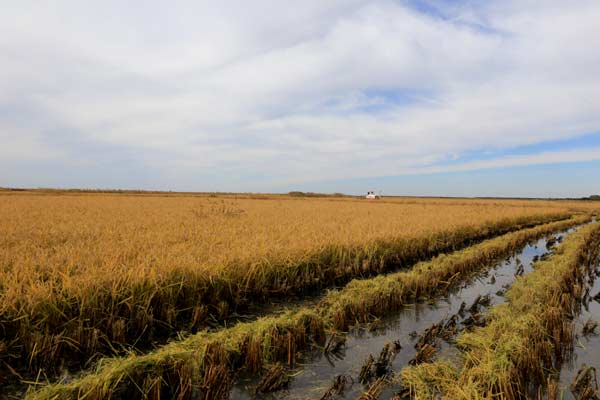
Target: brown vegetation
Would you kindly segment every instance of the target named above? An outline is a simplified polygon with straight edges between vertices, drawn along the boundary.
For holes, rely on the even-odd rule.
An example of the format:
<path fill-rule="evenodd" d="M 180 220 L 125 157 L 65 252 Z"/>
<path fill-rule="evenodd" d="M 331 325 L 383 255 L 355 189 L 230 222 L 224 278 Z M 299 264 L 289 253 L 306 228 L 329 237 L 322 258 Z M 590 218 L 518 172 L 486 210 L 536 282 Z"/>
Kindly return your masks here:
<path fill-rule="evenodd" d="M 574 220 L 559 222 L 520 231 L 498 237 L 450 254 L 443 254 L 430 261 L 419 263 L 409 271 L 403 271 L 371 279 L 351 281 L 342 291 L 330 293 L 324 300 L 324 306 L 332 316 L 336 329 L 345 330 L 350 325 L 357 322 L 367 322 L 375 317 L 400 309 L 406 302 L 438 293 L 445 293 L 453 284 L 485 266 L 489 266 L 496 260 L 509 254 L 531 240 L 555 231 L 565 229 L 577 223 L 582 223 L 590 218 L 585 216 Z"/>
<path fill-rule="evenodd" d="M 482 253 L 486 255 L 485 249 L 496 249 L 484 258 L 488 262 L 492 260 L 491 254 L 495 254 L 497 258 L 503 258 L 518 246 L 550 232 L 557 231 L 581 222 L 581 217 L 567 221 L 557 222 L 508 234 L 476 245 L 472 248 L 422 264 L 412 273 L 402 275 L 394 274 L 363 281 L 356 281 L 340 292 L 330 292 L 316 308 L 289 311 L 278 317 L 266 317 L 250 323 L 241 323 L 231 328 L 211 333 L 200 333 L 178 342 L 174 342 L 146 355 L 117 358 L 103 361 L 99 370 L 73 382 L 50 386 L 30 397 L 37 399 L 62 398 L 73 399 L 84 393 L 90 393 L 90 399 L 117 398 L 125 393 L 132 398 L 141 398 L 145 393 L 139 391 L 140 383 L 147 379 L 163 379 L 165 393 L 186 397 L 186 388 L 196 385 L 198 381 L 208 382 L 208 372 L 220 368 L 231 371 L 243 368 L 256 372 L 269 363 L 280 361 L 291 365 L 295 363 L 297 353 L 311 344 L 326 346 L 325 331 L 338 325 L 338 311 L 346 309 L 344 302 L 354 301 L 355 296 L 349 296 L 361 282 L 367 282 L 371 288 L 361 294 L 360 300 L 366 305 L 365 314 L 360 316 L 359 320 L 365 320 L 370 308 L 369 304 L 381 304 L 387 300 L 391 304 L 399 304 L 395 296 L 389 296 L 388 289 L 392 281 L 410 289 L 401 297 L 402 301 L 414 301 L 418 293 L 436 293 L 425 285 L 439 286 L 439 276 L 456 275 L 451 269 L 468 267 L 472 270 L 485 265 L 480 263 Z M 184 381 L 174 379 L 181 374 L 180 370 L 186 371 Z M 457 279 L 442 285 L 445 291 L 454 282 L 461 281 Z M 383 303 L 381 310 L 387 309 Z M 220 380 L 213 383 L 218 386 Z"/>
<path fill-rule="evenodd" d="M 565 217 L 565 212 L 579 204 L 517 201 L 422 200 L 406 199 L 373 204 L 349 199 L 296 199 L 280 196 L 255 199 L 227 197 L 78 194 L 12 193 L 0 196 L 0 323 L 4 351 L 0 356 L 4 363 L 22 369 L 51 371 L 65 360 L 86 362 L 92 355 L 122 353 L 134 345 L 143 347 L 165 339 L 180 330 L 195 332 L 203 328 L 208 320 L 222 321 L 233 311 L 277 295 L 286 295 L 345 282 L 355 277 L 372 275 L 468 245 L 475 241 L 529 225 Z"/>

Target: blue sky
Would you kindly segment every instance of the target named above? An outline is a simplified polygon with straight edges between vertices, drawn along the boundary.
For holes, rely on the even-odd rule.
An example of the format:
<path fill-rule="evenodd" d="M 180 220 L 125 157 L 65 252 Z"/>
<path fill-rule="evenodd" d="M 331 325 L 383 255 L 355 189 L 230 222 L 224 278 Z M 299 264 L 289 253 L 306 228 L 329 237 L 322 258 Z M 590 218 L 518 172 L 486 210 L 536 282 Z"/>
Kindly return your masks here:
<path fill-rule="evenodd" d="M 589 188 L 597 188 L 597 178 L 600 174 L 600 161 L 567 163 L 532 166 L 497 168 L 464 172 L 455 172 L 428 174 L 420 174 L 357 180 L 353 181 L 323 182 L 319 185 L 312 185 L 304 187 L 299 187 L 299 190 L 308 190 L 325 191 L 329 187 L 335 186 L 342 192 L 350 192 L 363 187 L 369 190 L 381 190 L 383 195 L 398 193 L 405 196 L 438 196 L 461 197 L 544 197 L 560 198 L 569 197 L 587 197 L 590 193 Z"/>
<path fill-rule="evenodd" d="M 596 0 L 556 1 L 513 0 L 471 1 L 397 0 L 343 0 L 294 2 L 194 1 L 59 1 L 48 4 L 24 0 L 3 2 L 0 30 L 0 186 L 110 188 L 209 191 L 286 192 L 292 190 L 357 193 L 372 189 L 399 195 L 566 197 L 600 193 L 600 51 L 600 5 Z"/>

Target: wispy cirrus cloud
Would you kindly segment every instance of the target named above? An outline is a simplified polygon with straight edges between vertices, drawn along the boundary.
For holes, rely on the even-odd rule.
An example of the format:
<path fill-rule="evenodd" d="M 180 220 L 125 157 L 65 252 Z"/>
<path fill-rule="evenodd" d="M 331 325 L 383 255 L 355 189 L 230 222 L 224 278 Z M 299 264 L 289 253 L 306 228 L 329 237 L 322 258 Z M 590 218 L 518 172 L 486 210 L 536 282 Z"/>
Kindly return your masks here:
<path fill-rule="evenodd" d="M 89 170 L 90 186 L 150 187 L 195 190 L 274 190 L 305 182 L 419 173 L 456 171 L 596 159 L 594 150 L 585 148 L 512 156 L 509 151 L 528 145 L 571 139 L 600 130 L 600 53 L 592 50 L 600 46 L 600 5 L 594 1 L 558 2 L 511 1 L 471 2 L 401 1 L 303 1 L 297 4 L 246 2 L 90 2 L 60 1 L 50 6 L 28 1 L 10 2 L 0 16 L 0 138 L 3 171 L 15 170 L 15 153 L 20 170 L 31 176 L 31 185 L 80 186 Z M 128 166 L 130 173 L 118 177 L 101 171 L 109 164 Z M 469 161 L 465 154 L 508 153 L 488 160 Z M 24 174 L 2 174 L 0 184 L 19 184 Z M 80 176 L 74 181 L 63 171 L 78 167 Z"/>
<path fill-rule="evenodd" d="M 404 174 L 436 173 L 443 172 L 461 172 L 486 169 L 551 164 L 555 164 L 577 162 L 600 161 L 600 147 L 593 148 L 557 151 L 547 151 L 534 154 L 518 155 L 509 155 L 501 157 L 465 162 L 454 165 L 434 166 L 412 169 L 405 169 L 399 173 Z"/>

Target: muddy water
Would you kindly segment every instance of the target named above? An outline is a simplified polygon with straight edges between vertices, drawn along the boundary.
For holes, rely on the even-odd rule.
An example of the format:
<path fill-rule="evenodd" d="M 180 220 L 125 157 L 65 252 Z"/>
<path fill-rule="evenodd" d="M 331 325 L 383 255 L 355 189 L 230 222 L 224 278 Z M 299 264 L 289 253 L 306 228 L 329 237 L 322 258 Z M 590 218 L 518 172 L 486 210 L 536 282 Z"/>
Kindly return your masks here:
<path fill-rule="evenodd" d="M 303 357 L 300 367 L 290 372 L 294 376 L 286 389 L 268 394 L 253 395 L 257 382 L 255 378 L 241 377 L 230 393 L 230 399 L 235 400 L 257 399 L 272 400 L 320 399 L 330 386 L 335 377 L 341 375 L 348 377 L 348 383 L 343 395 L 334 398 L 339 399 L 356 399 L 368 387 L 358 382 L 359 373 L 364 361 L 371 355 L 376 358 L 386 343 L 398 341 L 402 347 L 395 356 L 391 365 L 393 371 L 399 371 L 416 356 L 415 344 L 426 329 L 457 314 L 462 308 L 467 310 L 478 296 L 489 296 L 489 302 L 485 306 L 492 306 L 504 301 L 503 292 L 514 280 L 517 274 L 526 274 L 532 271 L 532 265 L 535 259 L 549 253 L 547 246 L 548 240 L 542 239 L 526 246 L 509 258 L 480 273 L 458 287 L 446 297 L 425 303 L 417 303 L 407 307 L 400 312 L 368 327 L 357 328 L 349 333 L 345 347 L 335 354 L 324 355 L 322 351 L 315 351 Z M 455 356 L 455 349 L 450 338 L 448 342 L 438 341 L 438 354 L 450 359 Z M 390 387 L 383 392 L 381 398 L 389 398 L 396 388 Z M 553 235 L 560 240 L 575 229 Z M 464 316 L 469 317 L 468 311 Z"/>
<path fill-rule="evenodd" d="M 581 311 L 575 321 L 576 326 L 575 331 L 577 335 L 572 356 L 570 360 L 562 366 L 559 383 L 562 394 L 561 398 L 565 400 L 578 398 L 571 393 L 570 386 L 580 367 L 584 364 L 595 368 L 600 371 L 600 324 L 595 329 L 593 333 L 584 334 L 584 327 L 586 323 L 600 323 L 600 264 L 596 268 L 592 277 L 594 280 L 591 288 L 589 292 L 590 297 L 583 303 Z"/>

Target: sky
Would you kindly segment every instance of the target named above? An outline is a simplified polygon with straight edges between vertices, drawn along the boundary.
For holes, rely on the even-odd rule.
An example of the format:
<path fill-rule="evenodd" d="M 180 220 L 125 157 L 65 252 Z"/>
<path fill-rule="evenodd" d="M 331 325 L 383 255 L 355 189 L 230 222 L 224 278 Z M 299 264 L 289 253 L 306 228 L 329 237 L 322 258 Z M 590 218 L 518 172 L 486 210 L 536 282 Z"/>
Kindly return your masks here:
<path fill-rule="evenodd" d="M 376 190 L 391 195 L 546 197 L 574 197 L 600 193 L 600 3 L 596 0 L 524 0 L 454 1 L 410 0 L 198 1 L 63 1 L 5 0 L 0 13 L 0 187 L 112 188 L 187 191 L 284 192 L 293 190 L 356 193 Z"/>

